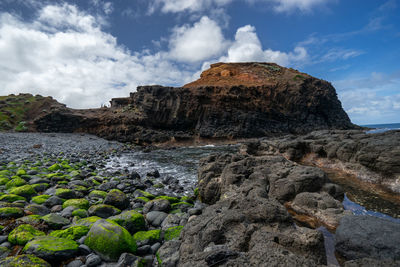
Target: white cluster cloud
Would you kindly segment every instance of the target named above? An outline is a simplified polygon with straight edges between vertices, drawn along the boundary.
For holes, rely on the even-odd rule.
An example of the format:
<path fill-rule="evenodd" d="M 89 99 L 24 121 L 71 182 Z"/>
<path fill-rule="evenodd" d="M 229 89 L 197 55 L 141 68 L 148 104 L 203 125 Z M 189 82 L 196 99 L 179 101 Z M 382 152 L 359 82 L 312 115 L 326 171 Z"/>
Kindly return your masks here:
<path fill-rule="evenodd" d="M 194 26 L 185 25 L 181 27 L 177 27 L 173 29 L 173 33 L 170 40 L 170 54 L 171 58 L 184 62 L 199 62 L 221 54 L 226 48 L 228 44 L 223 35 L 220 26 L 214 21 L 205 16 L 193 25 Z"/>
<path fill-rule="evenodd" d="M 298 62 L 305 62 L 308 56 L 305 48 L 299 46 L 295 48 L 293 52 L 285 53 L 287 52 L 276 51 L 269 49 L 263 50 L 261 43 L 256 33 L 256 28 L 250 25 L 247 25 L 238 29 L 235 36 L 235 40 L 228 49 L 227 56 L 220 57 L 220 61 L 233 62 L 259 61 L 274 62 L 279 64 L 285 66 Z"/>
<path fill-rule="evenodd" d="M 220 7 L 229 4 L 233 0 L 151 0 L 149 7 L 149 14 L 153 13 L 155 10 L 160 9 L 164 13 L 176 13 L 185 11 L 190 12 L 196 12 L 203 11 L 212 7 Z"/>

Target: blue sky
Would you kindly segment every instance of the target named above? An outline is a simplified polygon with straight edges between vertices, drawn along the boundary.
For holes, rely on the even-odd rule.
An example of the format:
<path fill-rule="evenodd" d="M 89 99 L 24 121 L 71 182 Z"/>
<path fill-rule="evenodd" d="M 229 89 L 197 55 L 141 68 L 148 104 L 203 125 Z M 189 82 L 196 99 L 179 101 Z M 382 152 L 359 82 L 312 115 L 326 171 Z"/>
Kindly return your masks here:
<path fill-rule="evenodd" d="M 99 107 L 113 97 L 126 96 L 139 85 L 156 84 L 179 86 L 198 78 L 200 73 L 213 62 L 267 61 L 294 68 L 331 82 L 335 87 L 345 109 L 354 123 L 366 124 L 400 122 L 400 0 L 166 0 L 70 0 L 66 1 L 28 0 L 0 0 L 0 95 L 25 92 L 52 96 L 71 107 L 78 108 Z"/>

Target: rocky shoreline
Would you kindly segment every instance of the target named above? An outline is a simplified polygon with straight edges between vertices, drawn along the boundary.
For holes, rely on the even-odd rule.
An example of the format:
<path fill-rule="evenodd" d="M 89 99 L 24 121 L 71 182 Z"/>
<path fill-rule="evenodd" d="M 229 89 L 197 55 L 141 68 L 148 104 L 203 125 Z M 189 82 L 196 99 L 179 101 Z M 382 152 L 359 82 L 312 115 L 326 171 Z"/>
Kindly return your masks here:
<path fill-rule="evenodd" d="M 163 252 L 163 244 L 168 241 L 177 239 L 183 226 L 191 215 L 200 213 L 202 205 L 194 202 L 194 195 L 183 196 L 180 183 L 172 177 L 161 177 L 157 170 L 148 173 L 143 178 L 136 172 L 130 172 L 125 168 L 106 169 L 106 165 L 110 158 L 124 152 L 127 148 L 123 144 L 107 141 L 94 136 L 78 134 L 1 133 L 0 174 L 0 222 L 1 228 L 0 245 L 1 255 L 0 266 L 84 266 L 150 266 L 157 261 L 156 251 Z M 150 193 L 156 187 L 157 196 Z M 169 192 L 168 196 L 162 192 Z"/>
<path fill-rule="evenodd" d="M 397 132 L 369 136 L 355 131 L 338 131 L 329 133 L 316 132 L 300 137 L 287 136 L 279 139 L 262 139 L 241 145 L 239 152 L 222 153 L 208 156 L 199 162 L 197 191 L 184 196 L 181 183 L 172 177 L 160 175 L 157 169 L 142 175 L 118 163 L 110 169 L 110 159 L 131 150 L 129 146 L 84 134 L 0 133 L 0 176 L 0 223 L 2 227 L 0 238 L 0 266 L 17 266 L 22 263 L 31 266 L 264 266 L 324 266 L 328 264 L 324 236 L 318 228 L 322 226 L 336 233 L 335 248 L 342 266 L 397 266 L 400 262 L 399 240 L 400 224 L 369 216 L 355 216 L 343 207 L 342 201 L 344 194 L 342 187 L 332 182 L 318 166 L 305 166 L 301 159 L 310 152 L 321 152 L 325 147 L 314 148 L 326 139 L 336 139 L 339 148 L 351 140 L 355 142 L 366 141 L 373 150 L 375 139 L 381 149 L 384 144 L 391 144 L 391 151 L 384 152 L 396 157 Z M 351 150 L 355 155 L 361 151 Z M 394 167 L 393 174 L 398 175 Z"/>

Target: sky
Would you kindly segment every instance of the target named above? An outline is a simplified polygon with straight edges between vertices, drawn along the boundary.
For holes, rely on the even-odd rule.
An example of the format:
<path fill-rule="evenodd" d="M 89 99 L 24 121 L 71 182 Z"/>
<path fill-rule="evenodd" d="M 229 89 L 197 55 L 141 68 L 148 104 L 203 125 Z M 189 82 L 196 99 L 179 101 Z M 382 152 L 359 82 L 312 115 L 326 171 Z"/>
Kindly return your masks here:
<path fill-rule="evenodd" d="M 274 62 L 286 67 L 291 67 L 328 81 L 334 85 L 344 108 L 353 122 L 360 125 L 400 122 L 400 0 L 139 0 L 0 0 L 0 95 L 27 93 L 49 95 L 73 108 L 99 107 L 107 104 L 111 98 L 128 96 L 139 85 L 161 84 L 167 86 L 180 86 L 198 78 L 201 72 L 216 62 Z"/>

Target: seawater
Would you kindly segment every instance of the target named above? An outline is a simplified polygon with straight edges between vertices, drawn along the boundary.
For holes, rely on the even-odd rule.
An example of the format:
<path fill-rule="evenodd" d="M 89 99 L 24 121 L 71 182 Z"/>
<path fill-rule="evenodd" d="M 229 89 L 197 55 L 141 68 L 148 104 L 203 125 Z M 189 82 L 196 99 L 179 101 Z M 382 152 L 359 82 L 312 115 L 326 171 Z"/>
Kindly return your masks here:
<path fill-rule="evenodd" d="M 380 133 L 392 130 L 400 130 L 400 123 L 392 123 L 390 124 L 377 124 L 365 125 L 361 125 L 361 126 L 370 128 L 373 130 L 368 130 L 367 133 Z"/>

